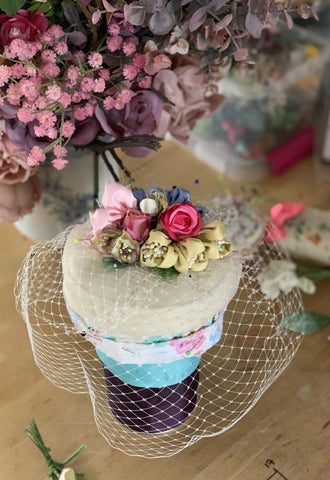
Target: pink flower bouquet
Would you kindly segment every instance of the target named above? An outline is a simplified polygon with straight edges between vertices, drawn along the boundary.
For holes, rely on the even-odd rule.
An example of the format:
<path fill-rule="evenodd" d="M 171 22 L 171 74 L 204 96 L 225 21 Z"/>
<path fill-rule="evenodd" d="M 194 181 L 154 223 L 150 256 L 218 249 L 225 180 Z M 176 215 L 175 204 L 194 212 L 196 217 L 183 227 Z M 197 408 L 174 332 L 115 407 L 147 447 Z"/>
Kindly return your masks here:
<path fill-rule="evenodd" d="M 0 117 L 4 122 L 1 152 L 3 158 L 0 175 L 0 183 L 26 182 L 40 164 L 50 160 L 56 169 L 63 169 L 68 162 L 68 146 L 87 148 L 106 158 L 106 152 L 110 151 L 121 166 L 120 160 L 113 150 L 118 147 L 124 148 L 131 156 L 142 156 L 159 147 L 159 140 L 168 131 L 182 141 L 186 141 L 199 118 L 211 113 L 221 105 L 223 98 L 217 93 L 216 82 L 219 78 L 218 67 L 225 60 L 243 61 L 249 57 L 244 41 L 251 35 L 260 36 L 262 30 L 275 24 L 281 15 L 291 24 L 290 12 L 297 10 L 305 18 L 314 14 L 312 7 L 290 0 L 242 0 L 182 0 L 128 1 L 106 0 L 10 0 L 0 4 Z M 5 160 L 8 150 L 15 153 L 15 167 Z"/>

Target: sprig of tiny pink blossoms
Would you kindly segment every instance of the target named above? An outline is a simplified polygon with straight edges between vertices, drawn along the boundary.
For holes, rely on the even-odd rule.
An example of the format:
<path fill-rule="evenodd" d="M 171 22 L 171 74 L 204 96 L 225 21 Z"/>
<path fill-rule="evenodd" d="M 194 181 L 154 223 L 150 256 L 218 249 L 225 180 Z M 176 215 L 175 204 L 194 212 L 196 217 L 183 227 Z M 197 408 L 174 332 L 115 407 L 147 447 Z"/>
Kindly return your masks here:
<path fill-rule="evenodd" d="M 152 76 L 162 69 L 167 68 L 172 64 L 169 58 L 163 55 L 153 54 L 150 58 L 150 52 L 137 53 L 137 38 L 123 35 L 129 30 L 134 31 L 129 25 L 123 25 L 121 20 L 112 19 L 107 28 L 107 34 L 102 51 L 93 51 L 86 55 L 83 50 L 77 48 L 67 42 L 65 33 L 61 25 L 52 25 L 33 42 L 16 37 L 4 49 L 0 57 L 7 61 L 0 66 L 0 74 L 1 102 L 5 101 L 17 108 L 17 117 L 23 124 L 31 126 L 33 133 L 37 139 L 46 140 L 50 143 L 45 149 L 35 145 L 31 150 L 28 159 L 29 165 L 35 166 L 45 161 L 45 154 L 52 150 L 55 157 L 52 163 L 56 169 L 63 169 L 66 163 L 67 145 L 74 135 L 78 124 L 94 116 L 96 109 L 100 107 L 116 116 L 115 112 L 124 109 L 136 94 L 131 88 L 135 81 L 140 89 L 147 89 L 151 86 Z M 124 65 L 110 69 L 105 62 L 105 56 L 109 53 L 119 52 L 124 54 Z"/>

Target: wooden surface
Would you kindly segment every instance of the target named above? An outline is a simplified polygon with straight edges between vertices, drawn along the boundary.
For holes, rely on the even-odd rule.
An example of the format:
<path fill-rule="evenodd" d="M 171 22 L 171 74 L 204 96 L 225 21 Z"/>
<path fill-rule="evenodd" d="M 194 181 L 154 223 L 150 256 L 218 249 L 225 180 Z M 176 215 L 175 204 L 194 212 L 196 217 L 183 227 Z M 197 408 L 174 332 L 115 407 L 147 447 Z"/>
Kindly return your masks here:
<path fill-rule="evenodd" d="M 153 460 L 129 456 L 109 446 L 98 433 L 95 425 L 90 401 L 88 395 L 74 395 L 59 389 L 45 379 L 35 365 L 25 325 L 15 309 L 13 289 L 17 271 L 31 243 L 10 225 L 0 225 L 1 338 L 0 342 L 0 480 L 42 480 L 47 478 L 47 469 L 41 454 L 24 435 L 23 429 L 31 416 L 35 417 L 46 442 L 56 459 L 62 460 L 84 442 L 89 447 L 72 463 L 86 474 L 86 480 L 205 480 L 330 480 L 330 327 L 305 338 L 294 359 L 287 369 L 243 419 L 223 435 L 202 440 L 173 457 Z M 132 169 L 138 186 L 159 185 L 168 187 L 179 185 L 189 189 L 195 198 L 206 198 L 219 193 L 225 184 L 239 191 L 241 184 L 229 181 L 199 162 L 188 153 L 169 143 L 157 155 L 147 159 L 127 161 Z M 257 189 L 259 197 L 266 195 L 260 205 L 266 212 L 276 201 L 299 201 L 315 207 L 330 209 L 330 184 L 319 185 L 315 182 L 312 161 L 307 159 L 280 178 L 269 177 L 251 186 Z M 314 296 L 304 298 L 306 309 L 330 315 L 330 281 L 323 281 Z"/>

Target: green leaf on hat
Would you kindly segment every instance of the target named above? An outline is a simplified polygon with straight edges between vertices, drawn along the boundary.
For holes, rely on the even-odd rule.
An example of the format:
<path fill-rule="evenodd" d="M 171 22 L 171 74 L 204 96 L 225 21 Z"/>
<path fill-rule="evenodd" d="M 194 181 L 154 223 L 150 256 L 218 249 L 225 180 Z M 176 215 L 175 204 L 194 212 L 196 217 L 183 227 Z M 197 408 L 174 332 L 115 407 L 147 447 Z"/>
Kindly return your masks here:
<path fill-rule="evenodd" d="M 157 275 L 161 277 L 164 281 L 168 282 L 176 278 L 180 273 L 173 267 L 172 267 L 165 269 L 164 267 L 164 269 L 156 267 L 150 267 L 150 270 L 156 274 Z"/>
<path fill-rule="evenodd" d="M 112 257 L 104 257 L 102 261 L 102 266 L 104 270 L 116 270 L 125 268 L 133 266 L 134 264 L 126 262 L 121 262 Z"/>
<path fill-rule="evenodd" d="M 306 334 L 311 334 L 316 332 L 320 330 L 329 324 L 330 324 L 330 317 L 325 315 L 314 312 L 306 311 L 297 311 L 283 317 L 280 323 L 280 325 L 284 328 L 297 333 Z"/>

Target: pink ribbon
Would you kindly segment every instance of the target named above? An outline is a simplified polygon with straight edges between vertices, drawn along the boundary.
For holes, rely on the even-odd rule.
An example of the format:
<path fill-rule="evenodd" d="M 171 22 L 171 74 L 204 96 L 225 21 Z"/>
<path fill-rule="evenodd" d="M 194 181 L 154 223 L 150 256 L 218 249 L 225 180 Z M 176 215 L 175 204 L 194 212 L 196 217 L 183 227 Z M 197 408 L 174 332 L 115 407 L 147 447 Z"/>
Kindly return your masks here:
<path fill-rule="evenodd" d="M 270 213 L 270 220 L 267 226 L 265 234 L 265 242 L 273 242 L 277 241 L 286 237 L 286 232 L 282 227 L 286 220 L 293 218 L 297 216 L 305 210 L 305 205 L 297 203 L 278 203 L 271 208 Z"/>

